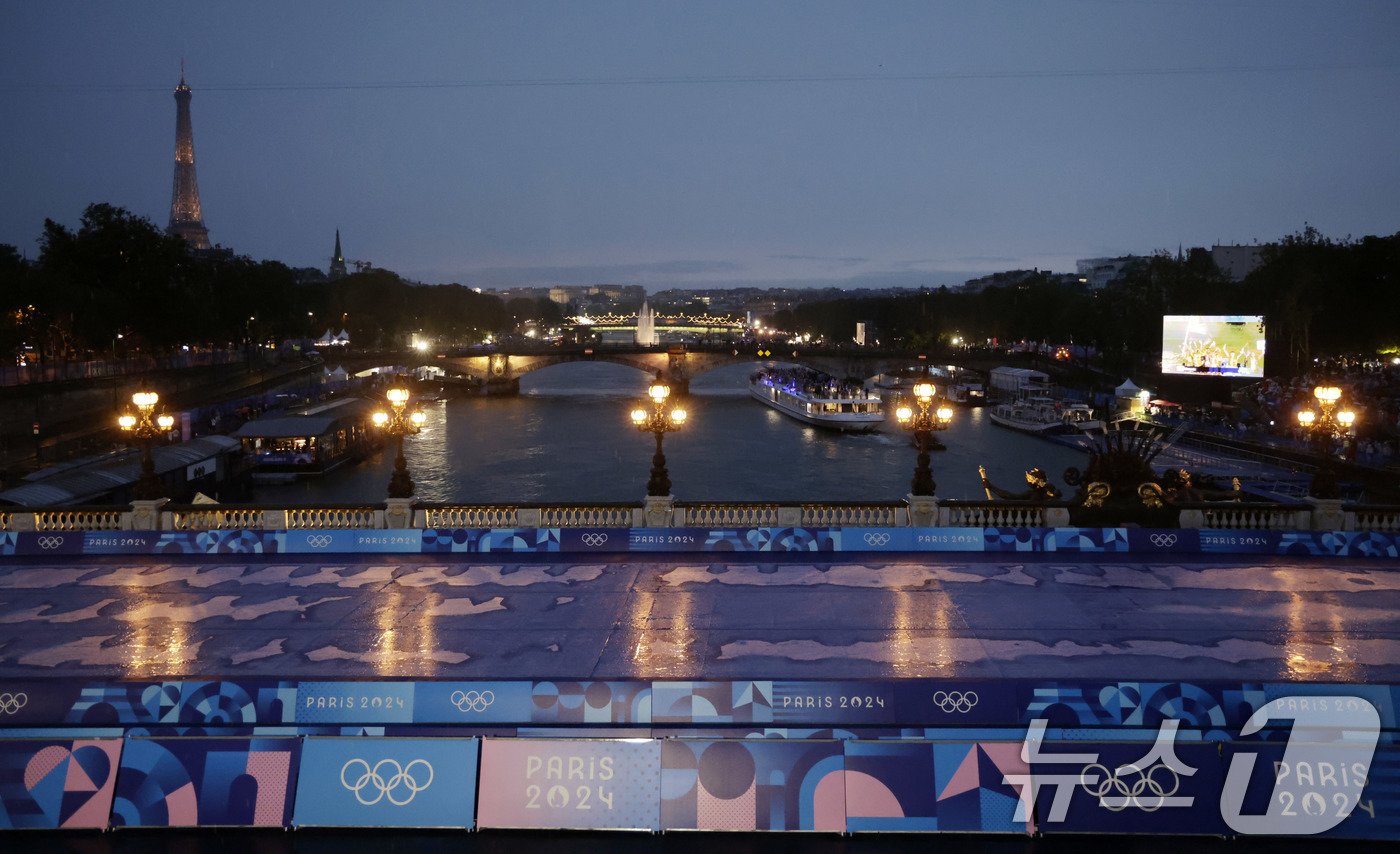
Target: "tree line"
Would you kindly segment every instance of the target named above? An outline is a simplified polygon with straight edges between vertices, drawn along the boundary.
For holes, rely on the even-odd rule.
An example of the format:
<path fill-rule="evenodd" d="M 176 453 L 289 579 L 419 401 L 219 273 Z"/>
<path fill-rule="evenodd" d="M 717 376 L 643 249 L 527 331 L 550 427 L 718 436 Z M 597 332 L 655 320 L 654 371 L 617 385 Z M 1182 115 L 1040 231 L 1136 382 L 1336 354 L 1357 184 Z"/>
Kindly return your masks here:
<path fill-rule="evenodd" d="M 883 342 L 921 350 L 947 346 L 955 336 L 969 342 L 1025 340 L 1083 344 L 1098 350 L 1106 368 L 1122 372 L 1150 366 L 1161 354 L 1161 316 L 1168 314 L 1220 314 L 1265 315 L 1270 374 L 1296 374 L 1316 356 L 1400 351 L 1400 235 L 1332 240 L 1309 227 L 1261 249 L 1261 265 L 1239 282 L 1231 282 L 1203 248 L 1175 254 L 1163 251 L 1129 265 L 1117 281 L 1093 292 L 1049 272 L 1034 274 L 1015 286 L 991 287 L 975 294 L 942 289 L 882 298 L 840 299 L 802 304 L 771 318 L 777 328 L 810 331 L 836 341 L 850 340 L 856 321 L 874 322 Z"/>
<path fill-rule="evenodd" d="M 456 284 L 428 285 L 410 283 L 388 270 L 371 269 L 334 281 L 306 277 L 279 261 L 257 261 L 223 251 L 193 252 L 181 238 L 169 236 L 147 219 L 106 203 L 87 206 L 75 230 L 49 219 L 44 222 L 38 259 L 26 261 L 15 246 L 0 244 L 0 354 L 30 361 L 61 361 L 169 352 L 185 346 L 217 348 L 319 336 L 327 329 L 347 329 L 357 346 L 402 347 L 409 333 L 418 332 L 456 342 L 480 340 L 488 334 L 511 330 L 524 319 L 559 320 L 558 307 L 546 300 L 518 299 L 509 301 Z"/>

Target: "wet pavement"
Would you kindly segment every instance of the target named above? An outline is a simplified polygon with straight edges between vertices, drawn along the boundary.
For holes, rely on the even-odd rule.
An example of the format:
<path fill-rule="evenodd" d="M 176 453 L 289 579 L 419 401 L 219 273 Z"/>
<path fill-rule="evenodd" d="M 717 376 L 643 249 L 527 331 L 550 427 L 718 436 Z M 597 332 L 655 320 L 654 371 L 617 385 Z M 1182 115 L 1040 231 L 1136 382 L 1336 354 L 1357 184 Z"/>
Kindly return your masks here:
<path fill-rule="evenodd" d="M 1027 554 L 886 556 L 813 561 L 813 555 L 774 555 L 762 561 L 716 561 L 713 555 L 678 555 L 666 560 L 603 556 L 593 560 L 432 560 L 419 556 L 353 556 L 339 561 L 245 557 L 120 558 L 0 563 L 0 677 L 73 675 L 140 678 L 181 676 L 569 678 L 807 678 L 980 677 L 1400 681 L 1400 566 L 1388 561 L 1258 557 L 1194 558 L 1180 562 L 1127 562 L 1112 556 Z"/>

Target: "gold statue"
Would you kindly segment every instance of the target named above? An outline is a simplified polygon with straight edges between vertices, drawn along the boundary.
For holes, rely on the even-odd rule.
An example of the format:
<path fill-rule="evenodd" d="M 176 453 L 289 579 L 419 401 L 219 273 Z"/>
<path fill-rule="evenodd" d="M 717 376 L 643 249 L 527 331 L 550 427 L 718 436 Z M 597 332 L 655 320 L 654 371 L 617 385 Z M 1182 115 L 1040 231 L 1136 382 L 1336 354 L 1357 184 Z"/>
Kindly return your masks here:
<path fill-rule="evenodd" d="M 998 487 L 988 481 L 985 466 L 978 465 L 982 485 L 989 501 L 995 499 L 1043 502 L 1054 500 L 1060 497 L 1059 491 L 1049 480 L 1043 469 L 1036 467 L 1025 472 L 1025 478 L 1028 488 L 1021 492 L 1015 492 Z"/>

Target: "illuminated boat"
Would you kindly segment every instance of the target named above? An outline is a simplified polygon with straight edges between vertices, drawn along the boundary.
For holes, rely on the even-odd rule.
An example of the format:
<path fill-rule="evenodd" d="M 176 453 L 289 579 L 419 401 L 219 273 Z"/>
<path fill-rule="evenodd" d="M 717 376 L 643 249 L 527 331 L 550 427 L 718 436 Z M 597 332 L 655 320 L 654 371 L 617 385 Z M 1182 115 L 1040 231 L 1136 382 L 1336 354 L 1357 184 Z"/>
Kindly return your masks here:
<path fill-rule="evenodd" d="M 1088 405 L 1081 403 L 1067 403 L 1043 396 L 1030 396 L 1019 400 L 997 404 L 988 414 L 992 422 L 1001 426 L 1032 434 L 1048 434 L 1078 432 L 1104 428 L 1104 421 L 1094 418 L 1094 412 Z"/>
<path fill-rule="evenodd" d="M 802 369 L 790 370 L 768 369 L 756 373 L 750 377 L 750 390 L 753 397 L 780 412 L 812 425 L 849 432 L 861 432 L 875 430 L 885 419 L 879 394 L 867 391 L 859 384 L 842 382 L 819 372 Z"/>

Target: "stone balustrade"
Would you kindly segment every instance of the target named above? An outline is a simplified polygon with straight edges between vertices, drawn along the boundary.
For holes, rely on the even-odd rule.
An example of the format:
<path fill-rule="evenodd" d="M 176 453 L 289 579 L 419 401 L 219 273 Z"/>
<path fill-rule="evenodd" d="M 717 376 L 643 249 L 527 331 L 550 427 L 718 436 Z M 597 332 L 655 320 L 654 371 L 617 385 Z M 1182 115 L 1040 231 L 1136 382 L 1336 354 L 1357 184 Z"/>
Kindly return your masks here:
<path fill-rule="evenodd" d="M 28 508 L 14 507 L 0 511 L 0 531 L 235 530 L 268 530 L 422 528 L 777 527 L 1068 527 L 1071 510 L 1067 505 L 1009 501 L 932 500 L 913 496 L 905 502 L 678 502 L 666 497 L 649 499 L 646 504 L 443 504 L 393 500 L 381 505 L 264 506 L 222 505 L 174 505 L 163 501 L 137 502 L 131 506 Z M 1253 530 L 1328 530 L 1400 532 L 1400 506 L 1346 505 L 1339 501 L 1311 499 L 1296 504 L 1217 502 L 1183 505 L 1178 512 L 1178 527 Z"/>

